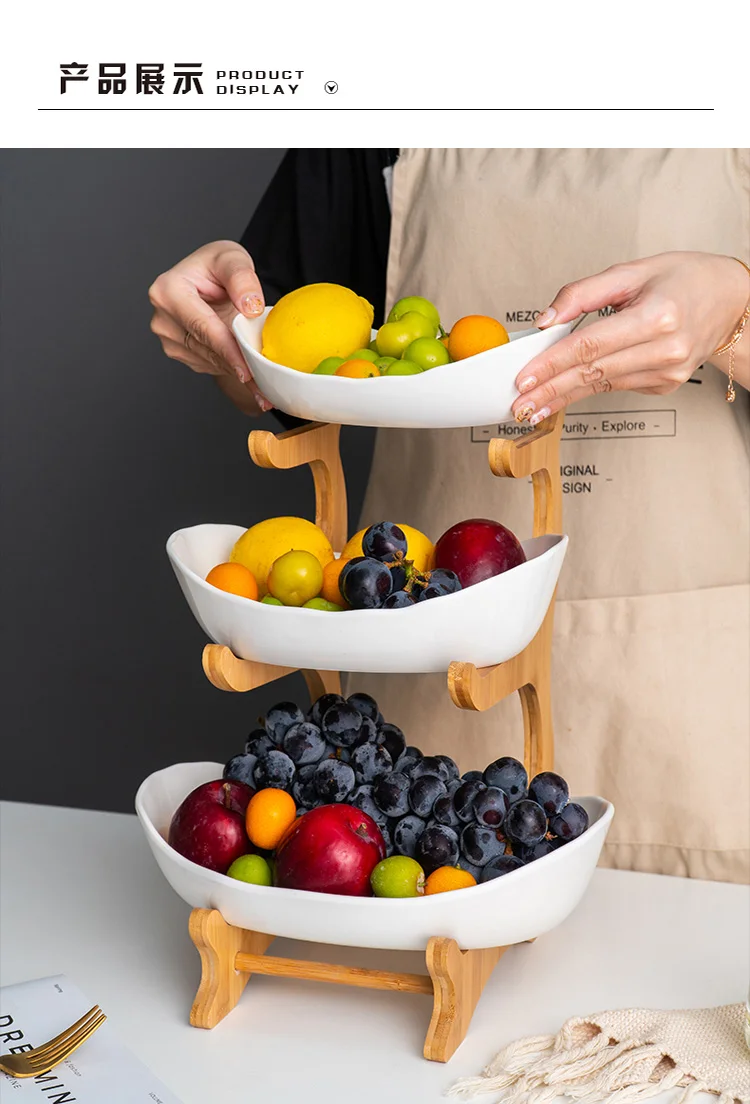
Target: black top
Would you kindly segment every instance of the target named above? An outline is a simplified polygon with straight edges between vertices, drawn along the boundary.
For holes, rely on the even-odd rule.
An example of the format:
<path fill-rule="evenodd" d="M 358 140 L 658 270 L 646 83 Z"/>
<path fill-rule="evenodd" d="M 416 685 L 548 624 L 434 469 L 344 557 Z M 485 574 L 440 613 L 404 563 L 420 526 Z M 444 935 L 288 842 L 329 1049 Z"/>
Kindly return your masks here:
<path fill-rule="evenodd" d="M 253 259 L 267 302 L 272 304 L 289 291 L 314 282 L 330 282 L 346 286 L 367 299 L 374 307 L 376 327 L 383 321 L 387 262 L 391 217 L 382 171 L 397 160 L 398 149 L 289 149 L 240 240 Z M 304 423 L 276 410 L 275 415 L 287 429 Z"/>

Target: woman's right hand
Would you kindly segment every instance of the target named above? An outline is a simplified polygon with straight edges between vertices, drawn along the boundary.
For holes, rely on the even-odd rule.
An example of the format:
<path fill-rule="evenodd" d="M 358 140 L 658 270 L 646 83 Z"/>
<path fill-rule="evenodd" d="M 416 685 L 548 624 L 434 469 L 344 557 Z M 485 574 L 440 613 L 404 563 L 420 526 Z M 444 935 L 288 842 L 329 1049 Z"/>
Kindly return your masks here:
<path fill-rule="evenodd" d="M 254 404 L 261 413 L 272 406 L 258 391 L 230 327 L 231 320 L 237 312 L 249 318 L 257 317 L 264 309 L 263 293 L 250 256 L 242 246 L 233 241 L 217 241 L 205 245 L 159 276 L 149 288 L 149 299 L 154 308 L 150 328 L 158 337 L 167 356 L 183 363 L 196 372 L 218 376 L 221 387 L 237 400 L 239 391 L 245 401 L 237 404 L 250 409 Z"/>

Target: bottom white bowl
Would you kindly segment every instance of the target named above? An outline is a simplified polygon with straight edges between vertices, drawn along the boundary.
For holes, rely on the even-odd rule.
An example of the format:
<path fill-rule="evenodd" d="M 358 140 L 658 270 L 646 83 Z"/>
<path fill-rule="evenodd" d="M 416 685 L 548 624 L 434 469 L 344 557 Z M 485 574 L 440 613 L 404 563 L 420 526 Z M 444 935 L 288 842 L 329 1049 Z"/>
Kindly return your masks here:
<path fill-rule="evenodd" d="M 585 834 L 549 855 L 503 877 L 476 887 L 418 898 L 395 900 L 351 897 L 250 885 L 208 870 L 184 858 L 165 842 L 172 816 L 185 797 L 199 784 L 222 777 L 222 765 L 209 762 L 178 764 L 153 773 L 141 784 L 136 797 L 136 810 L 157 863 L 173 889 L 192 907 L 217 908 L 228 923 L 248 929 L 306 941 L 374 948 L 424 950 L 431 936 L 453 937 L 463 949 L 510 945 L 531 939 L 559 925 L 581 901 L 596 865 L 614 813 L 613 805 L 599 797 L 575 798 L 587 809 L 591 823 Z"/>

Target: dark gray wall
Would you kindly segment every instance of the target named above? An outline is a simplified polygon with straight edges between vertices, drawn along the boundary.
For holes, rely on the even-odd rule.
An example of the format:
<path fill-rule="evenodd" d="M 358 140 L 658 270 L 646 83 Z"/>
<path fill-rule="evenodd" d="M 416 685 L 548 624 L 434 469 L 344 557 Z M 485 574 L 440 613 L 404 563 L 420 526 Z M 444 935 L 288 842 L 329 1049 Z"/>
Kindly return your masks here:
<path fill-rule="evenodd" d="M 204 635 L 191 617 L 164 553 L 165 538 L 177 527 L 212 520 L 250 525 L 266 516 L 315 513 L 309 470 L 280 473 L 257 470 L 247 456 L 246 436 L 251 423 L 220 395 L 212 381 L 166 359 L 148 328 L 147 287 L 156 275 L 205 241 L 239 236 L 285 151 L 284 150 L 3 150 L 1 248 L 1 364 L 2 671 L 0 796 L 6 799 L 130 811 L 137 784 L 153 769 L 177 761 L 226 758 L 240 750 L 253 720 L 278 698 L 307 699 L 301 676 L 295 675 L 248 695 L 225 694 L 211 687 L 200 670 Z M 372 432 L 345 430 L 342 450 L 348 475 L 351 517 L 356 518 L 369 468 Z M 272 414 L 251 425 L 277 430 Z"/>

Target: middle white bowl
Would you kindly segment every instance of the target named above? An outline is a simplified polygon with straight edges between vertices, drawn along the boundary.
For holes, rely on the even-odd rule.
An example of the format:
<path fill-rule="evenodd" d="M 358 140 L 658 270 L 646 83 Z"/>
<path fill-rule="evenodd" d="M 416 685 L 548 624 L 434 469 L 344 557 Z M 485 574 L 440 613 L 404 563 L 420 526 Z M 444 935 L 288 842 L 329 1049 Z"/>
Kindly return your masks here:
<path fill-rule="evenodd" d="M 224 592 L 205 582 L 205 577 L 214 565 L 228 560 L 233 546 L 245 530 L 234 525 L 203 524 L 176 531 L 167 542 L 168 555 L 192 612 L 213 642 L 228 646 L 239 658 L 288 667 L 380 673 L 443 673 L 454 659 L 482 667 L 504 662 L 522 651 L 533 639 L 541 625 L 553 595 L 568 544 L 567 536 L 541 536 L 522 542 L 528 561 L 504 573 L 454 594 L 403 609 L 387 610 L 355 610 L 339 613 L 266 605 Z"/>

